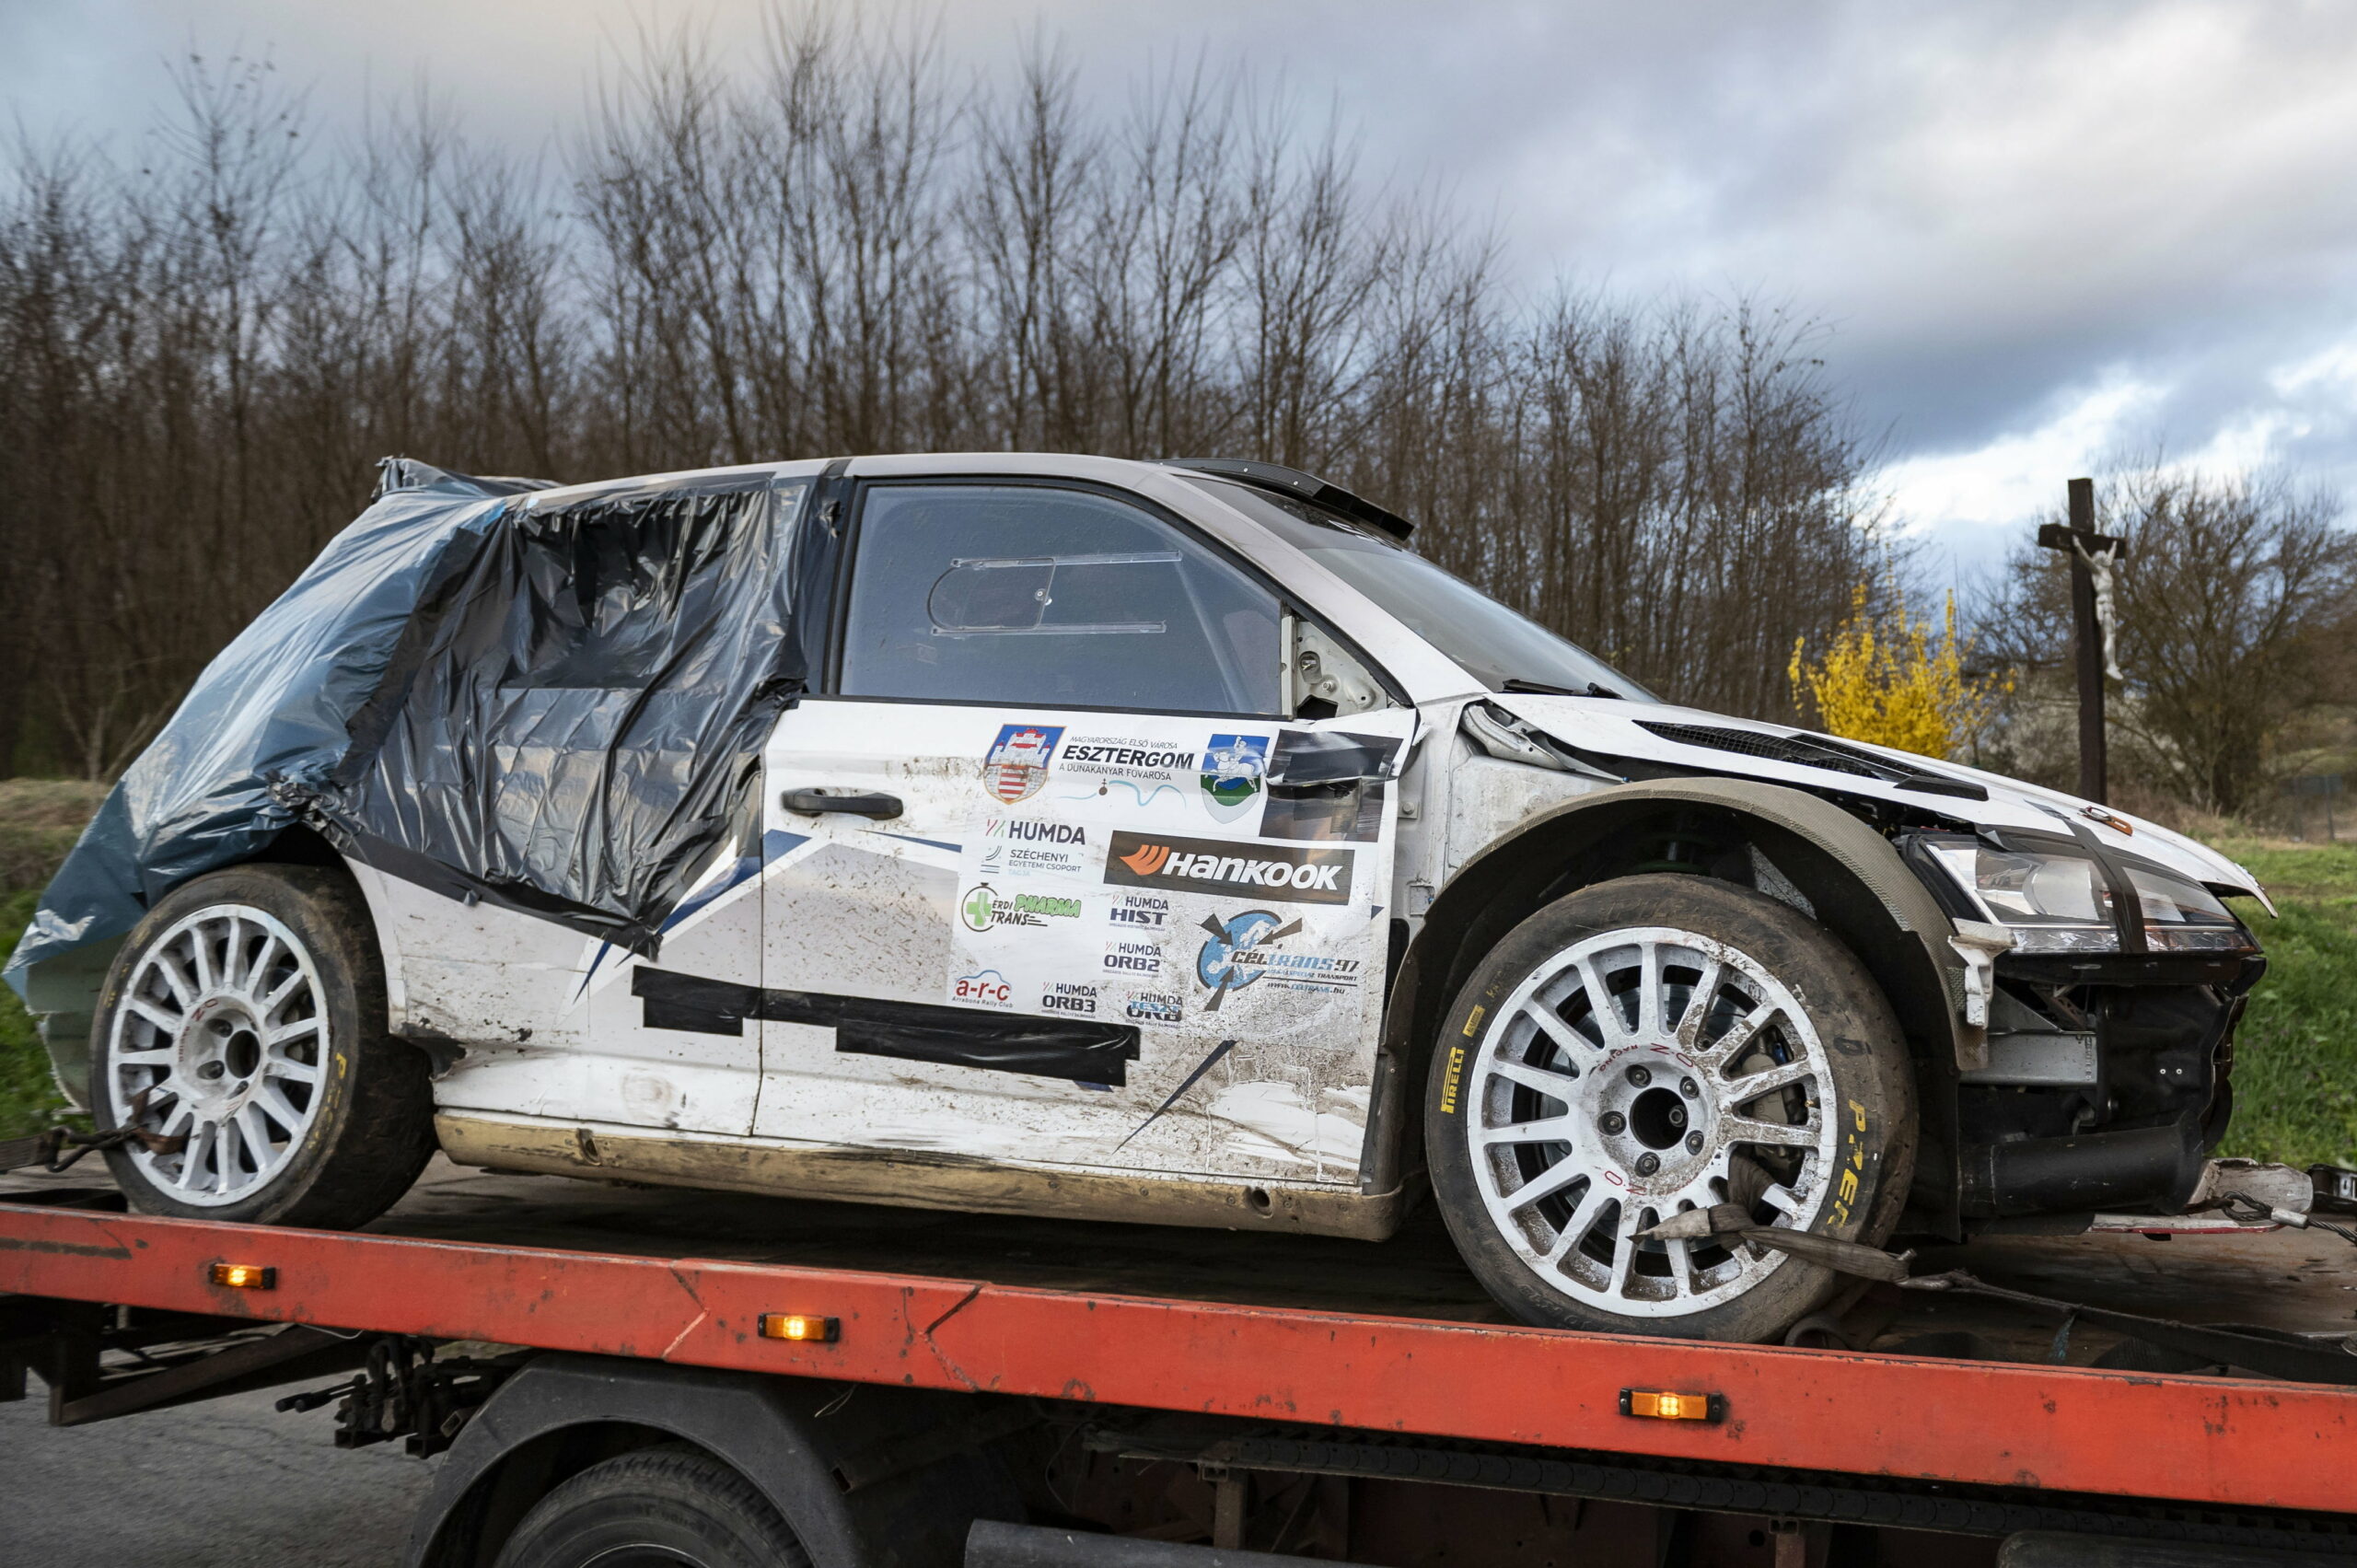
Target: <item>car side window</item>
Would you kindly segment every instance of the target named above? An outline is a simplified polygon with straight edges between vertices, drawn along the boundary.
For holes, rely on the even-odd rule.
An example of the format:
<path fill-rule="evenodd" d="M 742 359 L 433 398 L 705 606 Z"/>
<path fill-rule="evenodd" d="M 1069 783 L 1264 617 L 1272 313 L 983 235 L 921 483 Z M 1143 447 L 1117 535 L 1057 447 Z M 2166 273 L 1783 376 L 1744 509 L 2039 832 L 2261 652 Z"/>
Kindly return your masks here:
<path fill-rule="evenodd" d="M 1162 712 L 1270 714 L 1280 713 L 1281 608 L 1276 597 L 1180 529 L 1139 506 L 1090 492 L 1049 486 L 976 484 L 880 484 L 868 491 L 858 526 L 840 681 L 842 694 L 1013 705 L 1097 706 Z"/>

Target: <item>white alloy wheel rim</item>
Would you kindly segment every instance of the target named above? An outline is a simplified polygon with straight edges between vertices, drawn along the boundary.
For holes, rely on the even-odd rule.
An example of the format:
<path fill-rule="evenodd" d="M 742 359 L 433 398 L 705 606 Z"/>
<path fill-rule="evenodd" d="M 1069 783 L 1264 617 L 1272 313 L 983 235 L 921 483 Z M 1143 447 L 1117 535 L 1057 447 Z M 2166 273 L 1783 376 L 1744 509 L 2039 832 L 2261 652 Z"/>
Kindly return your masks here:
<path fill-rule="evenodd" d="M 107 1088 L 116 1126 L 136 1120 L 161 1141 L 157 1147 L 125 1145 L 140 1172 L 176 1201 L 206 1207 L 232 1203 L 258 1192 L 287 1164 L 317 1116 L 321 1090 L 320 1066 L 327 1047 L 324 990 L 309 953 L 284 924 L 263 911 L 242 904 L 218 904 L 183 916 L 139 955 L 115 1014 L 108 1045 Z"/>
<path fill-rule="evenodd" d="M 1544 1283 L 1601 1311 L 1635 1318 L 1689 1315 L 1740 1296 L 1784 1265 L 1785 1255 L 1756 1245 L 1719 1241 L 1639 1241 L 1636 1234 L 1679 1212 L 1736 1202 L 1765 1224 L 1805 1230 L 1824 1206 L 1835 1157 L 1829 1066 L 1822 1040 L 1793 993 L 1755 960 L 1727 945 L 1690 932 L 1659 927 L 1608 932 L 1581 941 L 1541 962 L 1486 1021 L 1463 1081 L 1471 1160 L 1488 1222 Z"/>

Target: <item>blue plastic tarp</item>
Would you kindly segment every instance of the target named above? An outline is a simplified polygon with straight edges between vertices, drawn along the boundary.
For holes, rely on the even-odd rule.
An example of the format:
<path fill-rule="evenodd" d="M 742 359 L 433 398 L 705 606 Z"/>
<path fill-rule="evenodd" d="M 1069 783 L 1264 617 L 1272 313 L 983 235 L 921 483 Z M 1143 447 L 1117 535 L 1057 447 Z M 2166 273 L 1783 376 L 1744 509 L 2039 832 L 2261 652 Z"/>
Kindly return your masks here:
<path fill-rule="evenodd" d="M 113 788 L 52 882 L 7 965 L 6 978 L 22 994 L 30 967 L 129 932 L 154 900 L 195 875 L 250 857 L 296 818 L 273 794 L 276 781 L 322 784 L 350 748 L 347 722 L 375 691 L 434 571 L 454 537 L 488 528 L 520 484 L 449 474 L 417 464 L 388 464 L 386 492 L 207 667 L 171 719 Z"/>
<path fill-rule="evenodd" d="M 475 479 L 391 459 L 378 499 L 206 668 L 164 730 L 124 774 L 57 874 L 6 968 L 7 981 L 41 1010 L 37 969 L 115 942 L 165 893 L 203 872 L 255 857 L 298 822 L 351 856 L 459 898 L 487 898 L 647 952 L 698 864 L 738 811 L 774 714 L 803 683 L 809 654 L 787 613 L 795 582 L 819 583 L 831 569 L 831 530 L 816 530 L 822 548 L 789 561 L 791 525 L 812 482 L 747 471 L 533 496 L 541 482 Z"/>

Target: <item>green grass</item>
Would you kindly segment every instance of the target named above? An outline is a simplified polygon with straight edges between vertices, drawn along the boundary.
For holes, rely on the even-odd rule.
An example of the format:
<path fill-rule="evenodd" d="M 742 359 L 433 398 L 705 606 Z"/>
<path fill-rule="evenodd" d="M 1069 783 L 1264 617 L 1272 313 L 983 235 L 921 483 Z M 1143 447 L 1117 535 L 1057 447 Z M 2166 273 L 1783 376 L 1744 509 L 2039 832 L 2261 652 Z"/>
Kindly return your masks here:
<path fill-rule="evenodd" d="M 38 895 L 104 795 L 103 787 L 77 780 L 0 780 L 0 963 L 12 951 L 37 902 Z M 27 1013 L 12 989 L 0 984 L 0 1137 L 17 1137 L 53 1124 L 67 1109 L 67 1102 L 55 1087 L 46 1052 Z"/>
<path fill-rule="evenodd" d="M 2235 1044 L 2235 1116 L 2220 1153 L 2300 1166 L 2319 1162 L 2357 1167 L 2357 846 L 2322 846 L 2228 838 L 2216 846 L 2246 865 L 2266 886 L 2280 912 L 2271 919 L 2252 901 L 2237 904 L 2269 954 L 2270 970 L 2253 993 Z"/>
<path fill-rule="evenodd" d="M 0 1138 L 18 1136 L 50 1126 L 68 1106 L 53 1083 L 46 1051 L 39 1041 L 33 1022 L 12 989 L 0 985 Z M 12 950 L 24 924 L 30 919 L 38 892 L 24 889 L 0 902 L 0 955 Z"/>

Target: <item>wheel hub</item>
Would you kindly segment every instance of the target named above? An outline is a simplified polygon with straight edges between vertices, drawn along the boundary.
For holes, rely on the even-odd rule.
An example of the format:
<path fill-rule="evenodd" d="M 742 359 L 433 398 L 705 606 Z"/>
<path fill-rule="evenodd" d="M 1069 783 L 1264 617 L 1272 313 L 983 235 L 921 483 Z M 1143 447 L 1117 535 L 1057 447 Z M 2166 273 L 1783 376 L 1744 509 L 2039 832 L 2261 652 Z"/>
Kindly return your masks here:
<path fill-rule="evenodd" d="M 1695 1180 L 1709 1164 L 1716 1116 L 1713 1101 L 1702 1084 L 1678 1062 L 1675 1040 L 1663 1040 L 1611 1054 L 1597 1069 L 1582 1075 L 1595 1132 L 1593 1152 L 1602 1168 L 1620 1175 L 1632 1193 L 1642 1195 L 1674 1194 Z"/>
<path fill-rule="evenodd" d="M 135 1121 L 155 1136 L 127 1152 L 143 1175 L 179 1202 L 209 1206 L 235 1202 L 259 1191 L 286 1165 L 318 1117 L 327 1043 L 324 992 L 312 959 L 293 932 L 265 910 L 226 903 L 189 913 L 140 949 L 134 959 L 105 1043 L 109 1104 L 117 1126 Z"/>
<path fill-rule="evenodd" d="M 188 1085 L 193 1103 L 215 1119 L 231 1112 L 248 1097 L 263 1061 L 262 1026 L 248 998 L 240 994 L 215 992 L 201 1000 L 175 1038 L 173 1049 L 178 1076 Z"/>

